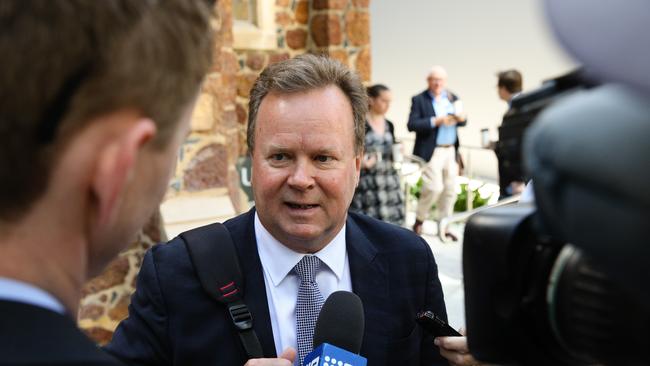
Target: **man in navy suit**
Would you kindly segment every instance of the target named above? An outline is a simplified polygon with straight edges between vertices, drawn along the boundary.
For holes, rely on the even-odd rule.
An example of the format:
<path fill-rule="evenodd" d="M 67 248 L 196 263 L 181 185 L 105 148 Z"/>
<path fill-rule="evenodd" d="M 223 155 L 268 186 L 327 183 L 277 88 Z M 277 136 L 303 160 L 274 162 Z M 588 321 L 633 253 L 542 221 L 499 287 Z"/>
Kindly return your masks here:
<path fill-rule="evenodd" d="M 156 209 L 166 190 L 178 149 L 189 129 L 190 116 L 203 78 L 211 64 L 212 45 L 209 3 L 198 0 L 170 0 L 163 2 L 120 0 L 92 1 L 77 0 L 55 1 L 5 0 L 0 5 L 0 53 L 3 57 L 0 72 L 0 274 L 0 365 L 122 365 L 119 361 L 102 351 L 78 329 L 75 321 L 83 285 L 91 277 L 98 275 L 106 264 L 135 237 L 136 233 Z"/>
<path fill-rule="evenodd" d="M 436 204 L 438 223 L 443 218 L 452 214 L 456 196 L 455 186 L 459 170 L 457 161 L 459 141 L 457 131 L 458 127 L 465 126 L 466 122 L 461 103 L 457 96 L 446 89 L 447 73 L 445 69 L 440 66 L 433 66 L 427 75 L 428 89 L 413 97 L 407 126 L 408 130 L 417 133 L 413 153 L 427 162 L 422 175 L 423 182 L 416 211 L 416 220 L 412 230 L 420 235 L 423 222 L 429 215 L 432 205 Z M 438 225 L 440 237 L 449 236 L 453 241 L 457 240 L 455 235 Z"/>
<path fill-rule="evenodd" d="M 425 365 L 446 364 L 430 336 L 415 324 L 415 314 L 428 308 L 446 319 L 446 311 L 435 261 L 430 248 L 425 241 L 408 230 L 347 211 L 359 178 L 365 129 L 366 95 L 358 76 L 337 61 L 316 55 L 302 55 L 267 67 L 253 86 L 249 108 L 248 145 L 252 160 L 252 184 L 256 205 L 254 209 L 224 223 L 234 242 L 244 277 L 244 300 L 253 315 L 254 326 L 265 356 L 292 361 L 297 349 L 297 365 L 311 349 L 312 330 L 305 326 L 330 293 L 340 290 L 352 291 L 362 299 L 366 324 L 361 353 L 371 365 Z M 124 361 L 136 365 L 214 365 L 239 366 L 247 361 L 246 353 L 225 307 L 212 299 L 202 288 L 182 237 L 155 247 L 145 255 L 128 318 L 120 324 L 107 350 Z M 311 280 L 305 279 L 305 268 L 311 269 Z M 458 337 L 463 346 L 465 338 Z"/>

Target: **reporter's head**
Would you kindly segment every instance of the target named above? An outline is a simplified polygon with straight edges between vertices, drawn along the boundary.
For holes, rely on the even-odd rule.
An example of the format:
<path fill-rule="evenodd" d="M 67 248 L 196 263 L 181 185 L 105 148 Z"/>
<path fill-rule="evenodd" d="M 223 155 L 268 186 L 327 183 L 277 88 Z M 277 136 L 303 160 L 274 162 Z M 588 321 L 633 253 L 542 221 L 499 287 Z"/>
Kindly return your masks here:
<path fill-rule="evenodd" d="M 93 274 L 128 242 L 157 205 L 165 190 L 177 149 L 189 128 L 189 118 L 201 81 L 211 62 L 212 47 L 209 3 L 201 0 L 133 1 L 128 0 L 78 1 L 31 1 L 13 0 L 0 3 L 0 52 L 3 66 L 0 70 L 0 231 L 4 238 L 2 246 L 12 246 L 21 228 L 31 227 L 17 252 L 28 252 L 29 242 L 40 241 L 42 253 L 50 253 L 49 246 L 60 246 L 59 254 L 50 259 L 66 262 L 65 253 L 84 253 L 77 260 L 85 269 L 86 275 Z M 36 262 L 39 255 L 29 253 Z"/>

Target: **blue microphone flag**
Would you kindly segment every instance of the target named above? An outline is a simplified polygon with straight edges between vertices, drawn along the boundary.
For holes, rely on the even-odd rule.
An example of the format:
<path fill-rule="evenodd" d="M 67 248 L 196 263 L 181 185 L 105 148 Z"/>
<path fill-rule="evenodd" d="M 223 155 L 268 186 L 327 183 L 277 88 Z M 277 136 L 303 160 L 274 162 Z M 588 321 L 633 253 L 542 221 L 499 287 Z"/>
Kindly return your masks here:
<path fill-rule="evenodd" d="M 323 343 L 305 357 L 304 366 L 366 366 L 367 360 L 359 355 L 337 347 L 327 343 Z"/>

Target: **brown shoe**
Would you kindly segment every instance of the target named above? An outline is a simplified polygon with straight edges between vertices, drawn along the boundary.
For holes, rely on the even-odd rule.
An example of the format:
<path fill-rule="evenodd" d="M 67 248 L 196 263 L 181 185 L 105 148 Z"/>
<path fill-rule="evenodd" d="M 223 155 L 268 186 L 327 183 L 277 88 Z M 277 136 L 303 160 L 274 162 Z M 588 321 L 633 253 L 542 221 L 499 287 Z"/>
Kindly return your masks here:
<path fill-rule="evenodd" d="M 458 241 L 458 237 L 454 234 L 452 232 L 446 231 L 445 233 L 445 237 L 450 238 L 453 242 Z"/>
<path fill-rule="evenodd" d="M 422 233 L 422 231 L 423 221 L 417 220 L 416 218 L 416 220 L 412 228 L 412 229 L 417 235 L 421 235 Z"/>

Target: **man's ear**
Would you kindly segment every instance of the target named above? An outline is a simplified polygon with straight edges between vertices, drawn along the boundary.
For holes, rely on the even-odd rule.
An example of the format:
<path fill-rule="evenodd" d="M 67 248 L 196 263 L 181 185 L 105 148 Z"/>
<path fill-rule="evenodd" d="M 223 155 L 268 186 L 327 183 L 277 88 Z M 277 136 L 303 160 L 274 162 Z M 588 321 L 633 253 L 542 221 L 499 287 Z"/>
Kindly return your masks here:
<path fill-rule="evenodd" d="M 131 179 L 137 162 L 137 158 L 145 144 L 152 139 L 156 132 L 156 126 L 152 120 L 144 118 L 134 118 L 129 121 L 121 124 L 105 145 L 101 147 L 92 181 L 92 190 L 96 200 L 97 218 L 98 223 L 103 224 L 110 222 L 117 211 L 123 194 Z"/>
<path fill-rule="evenodd" d="M 357 154 L 355 158 L 355 167 L 356 181 L 355 188 L 358 187 L 360 179 L 360 175 L 361 163 L 364 155 L 362 152 L 361 154 Z"/>

